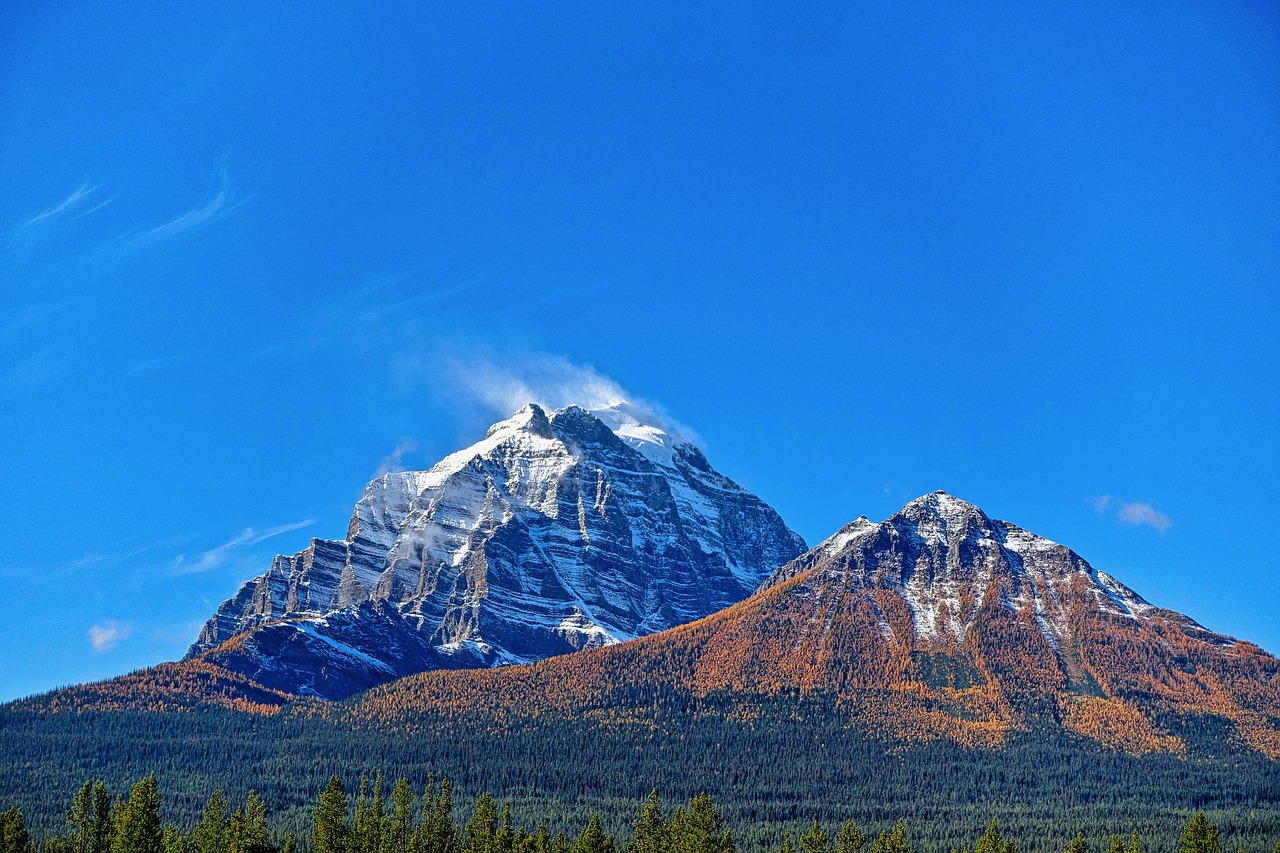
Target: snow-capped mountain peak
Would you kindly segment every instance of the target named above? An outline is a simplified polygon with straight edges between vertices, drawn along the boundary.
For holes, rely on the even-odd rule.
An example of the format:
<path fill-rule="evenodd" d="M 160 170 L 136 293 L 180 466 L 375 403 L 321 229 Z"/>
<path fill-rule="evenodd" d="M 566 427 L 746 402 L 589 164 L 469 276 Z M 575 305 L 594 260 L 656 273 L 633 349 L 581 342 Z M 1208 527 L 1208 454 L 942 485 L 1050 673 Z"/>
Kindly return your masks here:
<path fill-rule="evenodd" d="M 695 446 L 659 420 L 628 404 L 618 403 L 595 412 L 573 405 L 550 413 L 532 403 L 489 428 L 484 438 L 424 471 L 389 473 L 371 481 L 356 506 L 344 540 L 314 540 L 304 552 L 276 558 L 267 572 L 250 581 L 209 620 L 189 655 L 205 654 L 247 630 L 231 654 L 234 669 L 285 691 L 336 697 L 415 669 L 523 662 L 584 647 L 613 643 L 695 619 L 745 598 L 767 574 L 804 550 L 804 544 L 765 503 L 713 469 Z M 390 666 L 352 668 L 364 653 Z M 329 673 L 328 681 L 315 681 L 315 665 Z M 366 634 L 382 646 L 371 649 Z"/>

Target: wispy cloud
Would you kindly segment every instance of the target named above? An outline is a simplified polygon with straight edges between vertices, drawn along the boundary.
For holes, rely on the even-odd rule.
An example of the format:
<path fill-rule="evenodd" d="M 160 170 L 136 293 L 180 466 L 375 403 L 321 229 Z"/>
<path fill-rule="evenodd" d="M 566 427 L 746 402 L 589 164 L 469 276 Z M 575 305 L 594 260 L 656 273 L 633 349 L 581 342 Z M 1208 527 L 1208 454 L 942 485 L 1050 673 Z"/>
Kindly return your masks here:
<path fill-rule="evenodd" d="M 125 379 L 163 369 L 181 363 L 188 357 L 184 354 L 173 354 L 153 358 L 134 363 L 121 371 L 120 377 Z"/>
<path fill-rule="evenodd" d="M 1175 524 L 1169 516 L 1155 508 L 1151 503 L 1142 501 L 1128 501 L 1109 495 L 1102 495 L 1088 499 L 1090 503 L 1099 515 L 1113 518 L 1119 524 L 1131 526 L 1148 526 L 1163 534 Z"/>
<path fill-rule="evenodd" d="M 76 189 L 61 202 L 29 218 L 18 227 L 22 229 L 35 227 L 74 212 L 78 215 L 86 215 L 99 209 L 112 201 L 111 197 L 100 201 L 93 199 L 101 187 L 92 186 L 87 182 Z M 89 203 L 93 206 L 86 207 Z"/>
<path fill-rule="evenodd" d="M 401 438 L 392 452 L 382 459 L 374 473 L 375 478 L 384 474 L 406 470 L 402 460 L 406 455 L 417 450 L 419 445 L 411 439 Z"/>
<path fill-rule="evenodd" d="M 122 641 L 128 638 L 131 632 L 131 626 L 113 620 L 109 620 L 101 624 L 92 625 L 87 632 L 90 643 L 95 653 L 99 654 L 111 651 Z"/>
<path fill-rule="evenodd" d="M 241 549 L 255 545 L 277 536 L 311 526 L 316 523 L 316 519 L 307 519 L 302 521 L 286 524 L 260 531 L 250 527 L 228 541 L 216 547 L 198 554 L 188 560 L 185 554 L 178 555 L 173 564 L 173 569 L 176 574 L 191 574 L 209 571 L 223 565 Z"/>
<path fill-rule="evenodd" d="M 296 357 L 340 347 L 356 350 L 396 347 L 409 351 L 419 349 L 429 336 L 421 326 L 427 307 L 437 305 L 470 291 L 481 282 L 475 278 L 446 283 L 424 283 L 425 266 L 393 273 L 381 273 L 333 298 L 308 307 L 298 314 L 280 337 L 251 356 L 250 362 L 273 357 Z"/>
<path fill-rule="evenodd" d="M 181 236 L 222 220 L 244 204 L 247 199 L 238 199 L 233 195 L 229 171 L 225 168 L 219 171 L 220 187 L 216 194 L 209 200 L 159 225 L 146 230 L 135 238 L 135 242 L 143 245 Z"/>

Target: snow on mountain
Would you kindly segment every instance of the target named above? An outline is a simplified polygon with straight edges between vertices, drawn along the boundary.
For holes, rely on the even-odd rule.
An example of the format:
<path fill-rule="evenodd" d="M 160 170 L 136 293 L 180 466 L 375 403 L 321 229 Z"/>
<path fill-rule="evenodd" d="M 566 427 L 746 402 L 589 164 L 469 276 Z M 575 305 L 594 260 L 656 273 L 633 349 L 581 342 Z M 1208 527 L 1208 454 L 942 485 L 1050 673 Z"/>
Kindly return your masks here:
<path fill-rule="evenodd" d="M 1070 634 L 1068 596 L 1089 595 L 1099 611 L 1136 619 L 1155 608 L 1111 576 L 1095 569 L 1070 549 L 1004 521 L 992 520 L 978 507 L 940 490 L 913 500 L 879 526 L 862 516 L 797 560 L 780 568 L 761 585 L 762 590 L 821 565 L 843 581 L 862 588 L 888 587 L 896 591 L 910 610 L 916 645 L 925 647 L 937 642 L 962 641 L 973 626 L 989 590 L 994 590 L 1003 606 L 1015 612 L 1032 614 L 1041 633 L 1055 648 Z"/>
<path fill-rule="evenodd" d="M 489 429 L 484 439 L 423 471 L 388 473 L 371 481 L 356 506 L 344 540 L 315 540 L 297 555 L 277 557 L 264 574 L 249 581 L 208 620 L 187 657 L 204 655 L 277 690 L 336 698 L 417 669 L 515 664 L 579 649 L 615 643 L 699 618 L 745 598 L 769 573 L 805 550 L 804 542 L 761 500 L 714 470 L 698 447 L 657 419 L 624 402 L 591 413 L 574 405 L 549 414 L 532 403 Z"/>

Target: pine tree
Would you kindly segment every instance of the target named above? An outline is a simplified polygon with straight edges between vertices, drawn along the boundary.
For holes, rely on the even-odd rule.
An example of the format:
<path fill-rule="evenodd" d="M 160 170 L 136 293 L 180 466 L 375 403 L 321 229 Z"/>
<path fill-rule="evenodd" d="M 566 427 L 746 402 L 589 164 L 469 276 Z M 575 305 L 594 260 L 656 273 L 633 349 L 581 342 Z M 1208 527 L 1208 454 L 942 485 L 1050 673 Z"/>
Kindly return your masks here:
<path fill-rule="evenodd" d="M 368 780 L 362 777 L 354 818 L 353 835 L 353 853 L 380 853 L 382 826 L 385 817 L 382 787 L 382 775 L 380 771 L 375 775 L 372 796 L 367 796 Z"/>
<path fill-rule="evenodd" d="M 712 798 L 708 795 L 702 794 L 690 800 L 687 808 L 677 808 L 668 826 L 671 853 L 735 853 L 736 849 L 729 831 L 724 830 L 722 820 L 715 808 Z"/>
<path fill-rule="evenodd" d="M 890 849 L 889 853 L 912 853 L 910 845 L 906 838 L 906 821 L 901 819 L 895 825 L 893 832 L 890 835 Z"/>
<path fill-rule="evenodd" d="M 90 849 L 91 853 L 109 853 L 111 841 L 111 801 L 103 781 L 99 781 L 94 784 L 93 793 L 92 819 L 90 824 L 91 832 L 91 842 Z"/>
<path fill-rule="evenodd" d="M 829 836 L 827 832 L 823 830 L 815 819 L 808 830 L 799 837 L 799 845 L 802 853 L 827 853 Z"/>
<path fill-rule="evenodd" d="M 871 853 L 911 853 L 911 848 L 906 839 L 906 825 L 904 820 L 899 820 L 895 825 L 892 832 L 881 831 L 880 835 L 872 844 L 870 849 Z"/>
<path fill-rule="evenodd" d="M 282 849 L 282 853 L 296 853 L 296 843 L 294 835 L 292 833 L 288 833 L 285 837 L 284 843 Z"/>
<path fill-rule="evenodd" d="M 535 853 L 535 835 L 521 828 L 517 828 L 514 850 L 518 853 Z"/>
<path fill-rule="evenodd" d="M 111 845 L 111 853 L 160 853 L 163 849 L 163 832 L 159 815 L 159 796 L 154 772 L 153 773 L 134 785 L 128 798 L 119 811 Z"/>
<path fill-rule="evenodd" d="M 1179 840 L 1178 853 L 1221 853 L 1220 837 L 1216 826 L 1208 821 L 1203 812 L 1197 812 L 1186 824 Z"/>
<path fill-rule="evenodd" d="M 633 834 L 627 853 L 668 853 L 670 844 L 667 834 L 667 828 L 662 817 L 657 790 L 653 789 L 643 807 L 639 818 L 633 826 Z"/>
<path fill-rule="evenodd" d="M 1125 853 L 1125 845 L 1123 839 L 1118 835 L 1111 835 L 1107 853 Z"/>
<path fill-rule="evenodd" d="M 107 826 L 105 834 L 108 853 L 114 848 L 115 840 L 121 826 L 125 818 L 125 801 L 122 795 L 117 794 L 108 811 Z"/>
<path fill-rule="evenodd" d="M 851 820 L 847 820 L 838 833 L 836 840 L 835 853 L 860 853 L 866 842 L 866 837 L 862 830 Z"/>
<path fill-rule="evenodd" d="M 574 842 L 571 848 L 571 853 L 616 853 L 613 836 L 606 836 L 602 829 L 598 814 L 594 812 L 588 824 L 582 831 Z"/>
<path fill-rule="evenodd" d="M 71 809 L 67 816 L 67 824 L 70 830 L 68 836 L 69 849 L 75 853 L 93 853 L 93 784 L 88 780 L 73 796 Z"/>
<path fill-rule="evenodd" d="M 247 822 L 242 808 L 238 807 L 231 815 L 228 822 L 226 847 L 227 853 L 244 853 L 247 842 Z"/>
<path fill-rule="evenodd" d="M 432 853 L 432 842 L 431 835 L 436 805 L 436 800 L 434 774 L 428 776 L 428 782 L 423 794 L 421 818 L 417 825 L 414 829 L 410 841 L 410 853 Z"/>
<path fill-rule="evenodd" d="M 1141 853 L 1141 841 L 1140 837 L 1136 831 L 1132 831 L 1129 842 L 1124 847 L 1125 853 Z"/>
<path fill-rule="evenodd" d="M 464 829 L 464 853 L 493 853 L 494 841 L 497 830 L 498 813 L 493 798 L 488 792 L 483 792 L 473 806 L 472 814 Z"/>
<path fill-rule="evenodd" d="M 347 798 L 341 781 L 337 776 L 333 776 L 319 796 L 313 814 L 312 853 L 348 853 L 349 844 L 348 839 L 349 831 L 347 823 L 348 811 Z"/>
<path fill-rule="evenodd" d="M 790 833 L 784 834 L 782 845 L 779 847 L 779 853 L 795 853 L 795 848 L 792 842 Z"/>
<path fill-rule="evenodd" d="M 1017 853 L 1017 844 L 1010 840 L 1003 838 L 1000 834 L 997 820 L 993 819 L 975 844 L 974 853 Z"/>
<path fill-rule="evenodd" d="M 18 808 L 14 807 L 0 814 L 0 853 L 31 853 L 31 840 L 22 815 Z"/>
<path fill-rule="evenodd" d="M 1087 853 L 1088 849 L 1088 845 L 1087 841 L 1081 833 L 1077 833 L 1077 835 L 1070 841 L 1065 849 L 1064 853 Z"/>
<path fill-rule="evenodd" d="M 402 776 L 397 779 L 392 792 L 392 811 L 387 820 L 383 833 L 383 845 L 381 853 L 410 853 L 413 833 L 413 810 L 415 798 L 407 777 Z"/>
<path fill-rule="evenodd" d="M 504 801 L 502 814 L 501 825 L 494 838 L 493 853 L 515 853 L 516 834 L 513 826 L 510 802 Z"/>
<path fill-rule="evenodd" d="M 453 818 L 450 781 L 445 777 L 441 782 L 439 795 L 434 798 L 429 824 L 429 831 L 428 835 L 430 846 L 420 853 L 455 853 L 457 842 Z"/>
<path fill-rule="evenodd" d="M 162 845 L 163 853 L 190 853 L 190 845 L 188 837 L 171 824 L 165 826 L 162 838 Z"/>
<path fill-rule="evenodd" d="M 372 804 L 372 824 L 371 829 L 375 842 L 370 849 L 370 853 L 381 853 L 383 844 L 382 837 L 386 819 L 383 785 L 383 772 L 379 769 L 375 775 L 374 792 Z"/>
<path fill-rule="evenodd" d="M 201 818 L 192 831 L 191 836 L 191 853 L 227 853 L 227 805 L 220 790 L 215 790 L 209 798 Z"/>
<path fill-rule="evenodd" d="M 369 839 L 367 835 L 369 826 L 368 778 L 362 775 L 360 780 L 352 823 L 352 831 L 350 837 L 350 847 L 351 853 L 370 853 L 368 846 Z"/>
<path fill-rule="evenodd" d="M 244 824 L 242 840 L 242 850 L 231 853 L 274 853 L 275 848 L 270 839 L 270 833 L 267 823 L 265 803 L 255 790 L 250 789 L 242 811 Z"/>

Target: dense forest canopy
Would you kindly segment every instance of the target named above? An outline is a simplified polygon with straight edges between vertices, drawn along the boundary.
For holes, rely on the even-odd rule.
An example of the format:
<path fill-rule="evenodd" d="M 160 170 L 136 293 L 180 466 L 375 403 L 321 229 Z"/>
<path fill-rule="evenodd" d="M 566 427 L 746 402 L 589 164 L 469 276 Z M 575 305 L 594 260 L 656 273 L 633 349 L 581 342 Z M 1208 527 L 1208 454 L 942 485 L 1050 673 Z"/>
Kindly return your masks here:
<path fill-rule="evenodd" d="M 32 713 L 11 707 L 0 709 L 0 752 L 8 763 L 0 778 L 0 803 L 20 808 L 30 829 L 42 837 L 62 831 L 68 794 L 88 779 L 101 779 L 116 792 L 154 771 L 164 787 L 162 817 L 177 826 L 191 826 L 202 814 L 211 791 L 220 790 L 230 803 L 244 803 L 252 787 L 268 805 L 273 827 L 303 840 L 309 830 L 313 799 L 333 775 L 352 781 L 382 766 L 408 778 L 419 795 L 431 773 L 451 778 L 455 802 L 471 804 L 486 790 L 510 804 L 515 823 L 573 836 L 597 813 L 605 833 L 625 838 L 636 805 L 656 786 L 668 810 L 705 792 L 714 797 L 741 850 L 778 848 L 786 831 L 798 836 L 816 819 L 831 832 L 851 819 L 872 835 L 906 817 L 917 849 L 944 853 L 969 847 L 994 817 L 1025 853 L 1055 853 L 1080 832 L 1098 853 L 1112 835 L 1141 834 L 1150 851 L 1174 848 L 1180 825 L 1202 810 L 1226 838 L 1226 850 L 1268 853 L 1280 833 L 1280 765 L 1259 755 L 1226 750 L 1219 731 L 1179 729 L 1180 736 L 1202 740 L 1204 756 L 1129 755 L 1051 730 L 1029 732 L 997 750 L 968 748 L 943 741 L 906 746 L 874 740 L 849 727 L 838 706 L 820 696 L 753 699 L 748 708 L 725 695 L 676 702 L 661 712 L 625 715 L 599 708 L 506 722 L 473 716 L 419 716 L 415 733 L 352 727 L 341 719 L 299 714 L 255 715 L 214 708 L 169 712 Z"/>
<path fill-rule="evenodd" d="M 269 821 L 267 804 L 254 789 L 233 809 L 220 789 L 212 791 L 194 825 L 182 827 L 161 820 L 162 790 L 154 772 L 134 783 L 127 796 L 111 792 L 102 780 L 84 782 L 71 798 L 62 830 L 39 840 L 28 830 L 20 808 L 12 807 L 0 813 L 0 853 L 330 853 L 739 853 L 739 846 L 710 796 L 702 793 L 666 813 L 655 788 L 631 820 L 625 842 L 606 832 L 597 812 L 573 835 L 549 830 L 544 820 L 531 829 L 516 823 L 509 800 L 500 805 L 488 791 L 477 796 L 464 822 L 456 822 L 450 780 L 430 776 L 420 798 L 406 776 L 400 776 L 388 791 L 380 771 L 371 780 L 361 776 L 353 804 L 342 779 L 333 775 L 319 792 L 310 811 L 310 830 L 300 837 Z M 814 818 L 800 833 L 783 827 L 780 841 L 765 849 L 770 853 L 882 853 L 915 853 L 905 817 L 871 837 L 851 819 L 831 830 Z M 1177 839 L 1177 853 L 1223 853 L 1219 828 L 1198 811 L 1182 827 Z M 962 853 L 1019 853 L 1019 844 L 992 821 Z M 1133 831 L 1128 837 L 1113 834 L 1106 842 L 1106 853 L 1144 853 L 1142 836 Z M 1064 853 L 1088 853 L 1092 842 L 1081 831 L 1059 848 Z"/>

